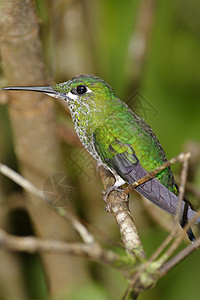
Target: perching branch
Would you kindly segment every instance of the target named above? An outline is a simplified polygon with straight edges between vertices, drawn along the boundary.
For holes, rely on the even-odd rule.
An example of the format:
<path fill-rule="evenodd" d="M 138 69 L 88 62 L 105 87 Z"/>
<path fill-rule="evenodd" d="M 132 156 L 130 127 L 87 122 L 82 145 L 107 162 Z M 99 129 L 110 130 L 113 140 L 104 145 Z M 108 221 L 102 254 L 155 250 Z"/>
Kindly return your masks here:
<path fill-rule="evenodd" d="M 65 210 L 61 208 L 55 208 L 60 215 L 69 220 L 72 225 L 79 233 L 85 243 L 70 243 L 70 244 L 55 240 L 42 240 L 34 238 L 24 238 L 11 236 L 0 230 L 0 246 L 11 250 L 33 252 L 37 251 L 42 252 L 57 252 L 70 254 L 89 258 L 98 262 L 110 265 L 118 269 L 124 273 L 126 277 L 131 278 L 131 282 L 125 294 L 123 299 L 127 299 L 127 297 L 134 289 L 134 298 L 143 290 L 149 288 L 155 284 L 157 280 L 163 276 L 173 268 L 178 263 L 200 246 L 200 239 L 187 247 L 175 256 L 168 260 L 180 244 L 185 234 L 198 217 L 198 214 L 186 225 L 184 229 L 167 250 L 158 260 L 158 258 L 175 236 L 176 232 L 176 227 L 172 232 L 153 254 L 150 259 L 146 261 L 144 252 L 128 207 L 127 194 L 122 191 L 112 191 L 107 198 L 107 208 L 114 216 L 118 225 L 124 245 L 126 250 L 132 257 L 126 257 L 119 256 L 113 252 L 103 250 L 99 244 L 95 242 L 93 237 L 81 223 L 73 216 L 66 214 Z M 151 172 L 136 182 L 136 186 L 152 178 L 163 169 L 178 161 L 183 162 L 179 200 L 181 203 L 184 193 L 184 187 L 186 179 L 189 154 L 180 154 L 180 155 Z M 44 200 L 41 191 L 17 173 L 4 165 L 0 164 L 0 172 L 22 186 L 23 188 Z M 106 189 L 113 185 L 114 179 L 109 172 L 101 167 L 100 171 L 104 185 Z M 179 204 L 175 215 L 179 217 Z M 138 272 L 133 271 L 136 263 Z M 129 188 L 133 189 L 131 184 Z M 144 282 L 144 275 L 146 279 Z"/>
<path fill-rule="evenodd" d="M 111 213 L 114 217 L 116 221 L 120 231 L 122 240 L 127 253 L 134 256 L 140 260 L 142 260 L 146 257 L 135 225 L 133 220 L 129 209 L 129 205 L 126 194 L 118 191 L 114 191 L 109 194 L 107 199 L 106 210 Z M 110 176 L 110 172 L 101 167 L 100 172 L 103 183 L 105 190 L 106 190 L 113 185 L 113 176 Z"/>

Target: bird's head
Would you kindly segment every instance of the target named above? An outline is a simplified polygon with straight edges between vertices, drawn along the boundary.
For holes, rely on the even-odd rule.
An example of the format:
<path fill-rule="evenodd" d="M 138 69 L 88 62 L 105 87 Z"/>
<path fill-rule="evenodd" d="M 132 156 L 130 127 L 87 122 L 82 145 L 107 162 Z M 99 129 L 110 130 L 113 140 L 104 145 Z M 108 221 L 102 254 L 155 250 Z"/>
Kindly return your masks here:
<path fill-rule="evenodd" d="M 70 110 L 76 105 L 81 106 L 100 106 L 98 105 L 104 106 L 104 102 L 114 96 L 114 93 L 112 89 L 105 81 L 100 78 L 93 75 L 81 75 L 74 77 L 70 80 L 53 86 L 23 86 L 7 87 L 3 88 L 4 90 L 33 91 L 38 92 L 42 92 L 56 98 L 59 98 L 68 102 Z"/>

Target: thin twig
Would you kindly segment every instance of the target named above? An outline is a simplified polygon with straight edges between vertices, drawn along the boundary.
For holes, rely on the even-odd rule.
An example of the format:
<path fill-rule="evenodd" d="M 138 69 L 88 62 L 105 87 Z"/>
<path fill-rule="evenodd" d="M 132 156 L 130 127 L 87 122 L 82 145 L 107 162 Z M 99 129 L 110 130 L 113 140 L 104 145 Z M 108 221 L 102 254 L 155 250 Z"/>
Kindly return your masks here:
<path fill-rule="evenodd" d="M 181 253 L 179 257 L 179 254 L 174 258 L 165 264 L 163 266 L 163 263 L 167 260 L 177 247 L 176 248 L 177 244 L 176 245 L 172 244 L 171 248 L 169 248 L 169 250 L 168 255 L 164 254 L 163 257 L 156 262 L 158 269 L 157 279 L 161 278 L 163 276 L 173 268 L 176 264 L 182 260 L 188 255 L 197 249 L 200 245 L 199 239 L 192 244 L 191 244 L 179 253 Z M 125 300 L 135 285 L 142 274 L 149 266 L 160 254 L 167 246 L 170 243 L 174 236 L 174 232 L 171 232 L 171 233 L 158 248 L 153 254 L 149 260 L 144 264 L 143 265 L 139 272 L 135 273 L 133 277 L 132 278 L 131 282 L 126 291 L 123 297 L 123 300 Z M 177 239 L 179 243 L 180 244 L 185 235 L 185 232 L 187 232 L 191 225 L 195 222 L 198 217 L 199 212 L 197 212 L 197 213 L 193 219 L 188 222 L 184 229 L 181 233 L 177 238 L 174 243 L 177 243 Z M 160 270 L 159 268 L 159 264 L 160 266 Z"/>
<path fill-rule="evenodd" d="M 18 173 L 13 170 L 7 166 L 1 163 L 0 164 L 0 172 L 4 175 L 9 178 L 20 186 L 25 190 L 33 194 L 38 197 L 44 201 L 48 204 L 48 203 L 43 195 L 42 190 L 39 189 L 33 185 L 33 184 Z M 70 214 L 63 208 L 59 207 L 51 206 L 53 209 L 57 211 L 60 216 L 69 221 L 70 221 L 70 223 L 73 227 L 79 234 L 84 242 L 88 244 L 90 244 L 94 242 L 94 238 L 92 235 L 82 223 L 76 217 L 71 214 Z"/>
<path fill-rule="evenodd" d="M 154 170 L 149 172 L 144 176 L 138 180 L 133 183 L 123 190 L 124 193 L 129 194 L 131 190 L 135 189 L 135 188 L 144 183 L 147 181 L 151 180 L 153 178 L 159 173 L 168 167 L 175 164 L 175 163 L 184 161 L 185 157 L 185 155 L 190 155 L 186 153 L 180 153 L 179 155 L 174 158 L 171 159 L 160 166 Z"/>
<path fill-rule="evenodd" d="M 188 162 L 190 155 L 189 153 L 185 153 L 183 159 L 183 166 L 181 174 L 181 184 L 179 190 L 179 196 L 178 203 L 175 216 L 174 219 L 175 226 L 172 227 L 172 231 L 164 241 L 157 249 L 153 254 L 150 259 L 150 261 L 157 259 L 157 258 L 164 250 L 169 244 L 175 236 L 176 236 L 179 223 L 181 210 L 182 202 L 182 200 L 184 196 L 184 187 L 186 183 L 187 172 L 188 168 Z"/>
<path fill-rule="evenodd" d="M 162 277 L 166 274 L 179 263 L 183 260 L 189 255 L 200 247 L 200 238 L 196 240 L 196 241 L 189 245 L 181 251 L 174 257 L 160 268 L 160 277 Z"/>
<path fill-rule="evenodd" d="M 155 206 L 155 204 L 147 200 L 143 197 L 142 196 L 142 200 L 143 206 L 147 212 L 156 223 L 167 232 L 171 232 L 173 224 L 173 220 L 172 216 L 163 211 L 157 206 Z"/>
<path fill-rule="evenodd" d="M 179 224 L 179 221 L 181 217 L 181 212 L 182 204 L 184 196 L 186 182 L 187 178 L 188 166 L 188 162 L 191 155 L 190 153 L 187 153 L 185 154 L 184 155 L 182 168 L 181 175 L 181 181 L 179 189 L 178 201 L 177 205 L 176 212 L 174 219 L 174 224 L 175 222 L 176 226 Z"/>
<path fill-rule="evenodd" d="M 183 165 L 181 175 L 181 183 L 179 189 L 179 196 L 177 208 L 176 213 L 174 220 L 175 224 L 175 228 L 172 233 L 172 236 L 176 231 L 176 225 L 177 227 L 180 219 L 182 203 L 184 195 L 186 182 L 188 169 L 188 162 L 191 154 L 187 153 L 183 161 Z M 195 221 L 199 216 L 198 217 L 198 212 L 191 221 L 190 219 L 190 223 L 189 221 L 184 228 L 184 232 L 180 234 L 168 250 L 163 256 L 161 259 L 162 263 L 163 264 L 174 252 L 178 247 L 182 241 L 184 237 L 184 233 L 188 231 L 190 227 Z"/>
<path fill-rule="evenodd" d="M 19 237 L 8 234 L 4 231 L 0 229 L 0 248 L 7 249 L 15 251 L 33 253 L 37 252 L 62 253 L 89 258 L 98 262 L 113 266 L 120 269 L 124 267 L 128 269 L 128 264 L 132 265 L 132 261 L 124 260 L 121 256 L 110 250 L 103 250 L 98 244 L 94 244 L 90 245 L 83 243 L 68 243 L 61 241 L 49 239 L 43 240 L 38 238 L 32 237 Z"/>
<path fill-rule="evenodd" d="M 13 170 L 7 166 L 1 163 L 0 164 L 0 173 L 4 175 L 9 178 L 24 189 L 25 190 L 44 200 L 43 196 L 42 191 L 34 186 L 33 184 L 18 173 Z"/>
<path fill-rule="evenodd" d="M 187 172 L 188 168 L 188 162 L 190 155 L 189 153 L 185 153 L 183 159 L 183 165 L 181 175 L 181 184 L 179 190 L 178 202 L 174 219 L 174 225 L 171 232 L 161 245 L 158 248 L 151 257 L 150 260 L 151 261 L 155 260 L 164 250 L 169 244 L 176 235 L 178 230 L 179 223 L 181 211 L 182 203 L 184 195 L 184 187 L 186 183 Z"/>
<path fill-rule="evenodd" d="M 189 229 L 195 222 L 199 217 L 199 213 L 197 211 L 197 213 L 186 225 L 183 229 L 184 229 L 174 241 L 167 251 L 163 254 L 163 256 L 159 259 L 159 263 L 160 262 L 162 266 L 176 250 L 181 243 L 184 238 L 185 234 Z"/>
<path fill-rule="evenodd" d="M 187 182 L 186 185 L 186 191 L 187 191 L 191 193 L 196 197 L 199 202 L 200 200 L 200 191 L 193 183 L 189 182 Z"/>
<path fill-rule="evenodd" d="M 76 216 L 74 216 L 70 213 L 66 212 L 63 208 L 59 207 L 60 208 L 55 208 L 59 215 L 63 216 L 66 220 L 68 220 L 73 227 L 79 234 L 84 242 L 87 244 L 93 244 L 95 242 L 94 237 L 88 230 L 86 226 L 85 226 L 80 222 Z"/>

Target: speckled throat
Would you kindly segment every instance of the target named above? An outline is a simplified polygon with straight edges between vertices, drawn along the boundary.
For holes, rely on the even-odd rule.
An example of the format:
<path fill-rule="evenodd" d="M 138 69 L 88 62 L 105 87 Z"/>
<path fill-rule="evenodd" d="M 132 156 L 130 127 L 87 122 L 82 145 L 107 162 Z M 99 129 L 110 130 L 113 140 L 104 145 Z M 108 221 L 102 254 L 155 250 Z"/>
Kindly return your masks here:
<path fill-rule="evenodd" d="M 89 132 L 88 127 L 91 118 L 90 109 L 89 105 L 88 104 L 82 101 L 80 104 L 80 100 L 70 99 L 66 99 L 68 104 L 68 105 L 76 131 L 82 144 L 93 157 L 97 160 L 99 164 L 102 164 L 102 161 L 95 148 L 93 134 Z"/>

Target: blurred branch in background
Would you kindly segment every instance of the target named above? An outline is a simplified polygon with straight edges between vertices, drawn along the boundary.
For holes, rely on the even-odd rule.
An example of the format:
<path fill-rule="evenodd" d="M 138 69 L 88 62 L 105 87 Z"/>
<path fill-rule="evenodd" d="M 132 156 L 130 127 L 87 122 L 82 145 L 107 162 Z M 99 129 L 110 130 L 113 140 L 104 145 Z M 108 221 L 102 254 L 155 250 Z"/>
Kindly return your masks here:
<path fill-rule="evenodd" d="M 132 268 L 134 264 L 130 261 L 132 260 L 124 259 L 124 265 L 123 263 L 123 258 L 119 255 L 112 251 L 108 250 L 103 250 L 98 244 L 94 244 L 72 243 L 68 243 L 56 240 L 45 240 L 39 239 L 32 237 L 19 237 L 13 236 L 8 234 L 2 230 L 0 230 L 0 243 L 2 248 L 20 252 L 27 252 L 32 253 L 36 252 L 55 253 L 65 254 L 87 258 L 103 264 L 110 265 L 122 271 L 128 272 L 128 269 Z"/>
<path fill-rule="evenodd" d="M 141 0 L 139 6 L 136 24 L 130 42 L 129 49 L 131 64 L 128 65 L 131 67 L 130 72 L 131 83 L 130 84 L 132 91 L 137 91 L 140 87 L 141 81 L 143 78 L 148 57 L 150 39 L 154 23 L 155 14 L 157 2 L 157 0 Z"/>
<path fill-rule="evenodd" d="M 54 103 L 42 95 L 17 93 L 11 94 L 1 92 L 0 99 L 0 160 L 18 171 L 39 190 L 51 172 L 65 172 L 72 176 L 76 187 L 78 200 L 70 204 L 67 209 L 51 207 L 33 195 L 22 194 L 10 181 L 0 178 L 0 197 L 2 201 L 0 219 L 0 223 L 4 231 L 13 233 L 8 235 L 1 231 L 4 244 L 8 241 L 7 248 L 12 249 L 22 246 L 24 251 L 30 251 L 30 242 L 35 243 L 33 251 L 39 251 L 42 261 L 41 268 L 45 270 L 46 285 L 52 299 L 66 292 L 70 299 L 88 298 L 97 299 L 118 299 L 127 284 L 124 278 L 129 278 L 135 286 L 135 297 L 144 287 L 149 288 L 156 284 L 157 289 L 148 292 L 148 299 L 195 299 L 199 294 L 198 288 L 199 268 L 197 262 L 198 256 L 190 258 L 160 284 L 156 281 L 165 274 L 199 245 L 199 240 L 180 251 L 178 247 L 186 233 L 180 228 L 177 239 L 171 234 L 162 244 L 165 234 L 146 214 L 136 193 L 132 193 L 135 201 L 129 201 L 134 214 L 134 222 L 138 224 L 139 236 L 131 217 L 127 202 L 120 204 L 120 196 L 113 204 L 111 211 L 116 220 L 124 242 L 124 247 L 131 256 L 127 256 L 120 243 L 116 223 L 103 209 L 100 180 L 93 161 L 84 153 L 84 163 L 80 166 L 77 158 L 78 171 L 71 162 L 73 152 L 80 152 L 80 143 L 69 122 L 69 114 L 59 108 L 56 121 Z M 193 153 L 189 168 L 190 183 L 188 190 L 199 199 L 200 187 L 199 146 L 196 142 L 182 148 L 183 141 L 199 139 L 199 68 L 197 63 L 199 55 L 199 13 L 200 5 L 194 0 L 183 4 L 180 0 L 170 2 L 151 0 L 134 1 L 82 0 L 68 0 L 36 1 L 40 19 L 36 16 L 34 1 L 1 0 L 0 4 L 1 70 L 4 74 L 1 79 L 1 85 L 41 85 L 54 82 L 46 73 L 42 53 L 50 73 L 56 82 L 61 82 L 76 74 L 93 73 L 103 78 L 111 84 L 118 95 L 124 99 L 140 88 L 162 120 L 150 116 L 150 122 L 163 142 L 166 150 L 171 156 L 181 151 Z M 0 276 L 1 295 L 9 297 L 5 300 L 36 298 L 46 298 L 50 295 L 35 296 L 29 287 L 24 287 L 25 279 L 31 281 L 34 292 L 39 290 L 40 275 L 34 261 L 28 265 L 23 257 L 2 249 Z M 14 220 L 12 213 L 22 209 L 30 216 L 36 238 L 16 237 L 18 224 Z M 169 232 L 173 231 L 174 225 L 170 218 L 148 202 L 147 212 L 154 216 L 154 220 Z M 149 260 L 144 259 L 143 264 L 137 264 L 138 270 L 132 275 L 135 264 L 133 233 L 140 247 L 139 235 L 147 256 L 161 243 Z M 96 261 L 113 266 L 116 272 L 79 258 L 87 256 L 94 260 L 97 253 Z M 63 248 L 74 250 L 79 256 L 74 257 L 62 254 Z M 124 219 L 120 219 L 120 205 L 125 207 Z M 12 129 L 9 125 L 5 104 L 7 103 Z M 103 182 L 105 186 L 114 179 L 108 176 Z M 84 169 L 86 164 L 92 166 L 93 173 Z M 130 250 L 127 229 L 131 229 Z M 130 221 L 129 226 L 123 229 L 126 218 Z M 77 212 L 78 219 L 71 214 L 70 210 Z M 47 253 L 49 246 L 57 252 Z M 24 263 L 28 269 L 27 274 L 23 273 Z M 65 154 L 63 158 L 61 146 L 62 140 Z M 89 232 L 92 226 L 101 229 Z M 124 277 L 117 277 L 121 269 Z M 88 281 L 93 290 L 88 291 Z M 143 292 L 140 299 L 147 299 Z M 73 242 L 81 238 L 83 243 Z M 94 297 L 94 285 L 97 291 Z M 27 224 L 20 219 L 19 223 Z M 42 40 L 42 46 L 39 38 L 39 34 Z M 106 262 L 102 257 L 107 256 Z M 12 141 L 15 149 L 15 157 Z"/>
<path fill-rule="evenodd" d="M 184 150 L 190 152 L 192 156 L 190 161 L 189 168 L 188 177 L 191 182 L 194 182 L 198 188 L 200 185 L 200 143 L 196 141 L 188 141 L 184 146 Z"/>
<path fill-rule="evenodd" d="M 9 99 L 9 113 L 13 131 L 15 152 L 17 157 L 19 168 L 24 176 L 39 187 L 44 180 L 50 173 L 63 170 L 63 166 L 60 147 L 56 133 L 56 128 L 55 111 L 53 103 L 50 99 L 42 95 L 25 95 L 22 93 L 13 93 Z M 3 0 L 0 4 L 0 30 L 1 42 L 0 49 L 3 71 L 9 85 L 17 84 L 20 85 L 47 85 L 48 79 L 42 57 L 42 50 L 39 35 L 38 19 L 36 15 L 34 2 L 30 0 L 14 1 L 16 0 Z M 83 262 L 64 256 L 42 254 L 43 263 L 45 268 L 50 289 L 51 295 L 57 295 L 66 290 L 70 291 L 70 286 L 87 276 L 85 270 Z M 34 229 L 38 236 L 53 238 L 55 235 L 57 239 L 73 239 L 70 228 L 67 227 L 65 222 L 54 213 L 44 202 L 38 201 L 37 197 L 29 194 L 28 197 L 29 201 L 26 202 L 27 211 L 33 223 Z"/>
<path fill-rule="evenodd" d="M 189 180 L 186 184 L 186 192 L 195 197 L 195 206 L 199 207 L 200 197 L 199 189 L 198 188 L 200 185 L 200 144 L 197 142 L 193 141 L 190 141 L 186 142 L 183 148 L 186 152 L 187 151 L 191 153 L 191 158 L 189 162 L 188 179 Z M 180 181 L 180 180 L 179 176 L 176 176 L 176 180 L 178 184 Z"/>
<path fill-rule="evenodd" d="M 14 299 L 19 300 L 26 300 L 28 296 L 26 290 L 23 274 L 23 270 L 20 259 L 15 253 L 7 251 L 1 247 L 0 252 L 0 259 L 1 263 L 0 270 L 0 283 L 1 287 L 0 292 L 0 298 L 5 299 L 6 295 L 6 299 L 10 300 Z M 0 228 L 5 230 L 9 231 L 11 226 L 10 223 L 11 219 L 10 218 L 10 210 L 7 204 L 5 206 L 6 200 L 6 191 L 4 188 L 4 184 L 1 175 L 0 177 Z M 3 155 L 0 147 L 0 157 L 4 156 Z M 8 270 L 12 270 L 12 272 L 8 272 Z"/>
<path fill-rule="evenodd" d="M 131 279 L 131 283 L 124 296 L 124 300 L 132 290 L 135 298 L 145 289 L 150 288 L 156 284 L 157 280 L 163 276 L 179 262 L 183 260 L 188 255 L 194 251 L 200 244 L 200 239 L 196 241 L 192 247 L 189 246 L 183 251 L 170 260 L 169 259 L 176 250 L 182 241 L 186 232 L 199 216 L 198 214 L 186 225 L 185 232 L 182 231 L 180 235 L 176 237 L 179 224 L 180 214 L 182 201 L 184 194 L 184 188 L 186 180 L 189 154 L 180 154 L 179 156 L 164 164 L 141 179 L 141 183 L 156 175 L 161 170 L 178 161 L 183 161 L 183 166 L 181 180 L 179 200 L 176 213 L 174 220 L 174 226 L 172 232 L 153 254 L 149 260 L 146 260 L 143 248 L 139 238 L 128 207 L 127 197 L 125 192 L 111 192 L 107 199 L 107 207 L 109 212 L 111 212 L 116 219 L 121 235 L 121 237 L 128 255 L 127 258 L 123 256 L 118 256 L 113 252 L 106 251 L 99 245 L 95 241 L 93 237 L 81 223 L 71 215 L 71 216 L 62 208 L 54 208 L 62 218 L 66 219 L 70 222 L 74 229 L 78 231 L 84 242 L 83 244 L 74 243 L 63 243 L 57 240 L 42 240 L 31 238 L 25 238 L 15 237 L 7 234 L 1 230 L 0 235 L 0 242 L 2 249 L 6 248 L 17 251 L 24 251 L 31 252 L 39 251 L 64 253 L 86 257 L 93 260 L 116 267 L 123 273 L 125 272 L 127 278 Z M 0 172 L 14 181 L 26 190 L 35 195 L 44 201 L 48 201 L 44 197 L 42 192 L 38 189 L 30 182 L 19 174 L 2 164 L 0 164 Z M 101 174 L 105 189 L 113 185 L 113 178 L 108 171 L 101 169 Z M 165 251 L 165 250 L 174 238 L 172 245 Z M 145 273 L 146 279 L 142 279 Z"/>

